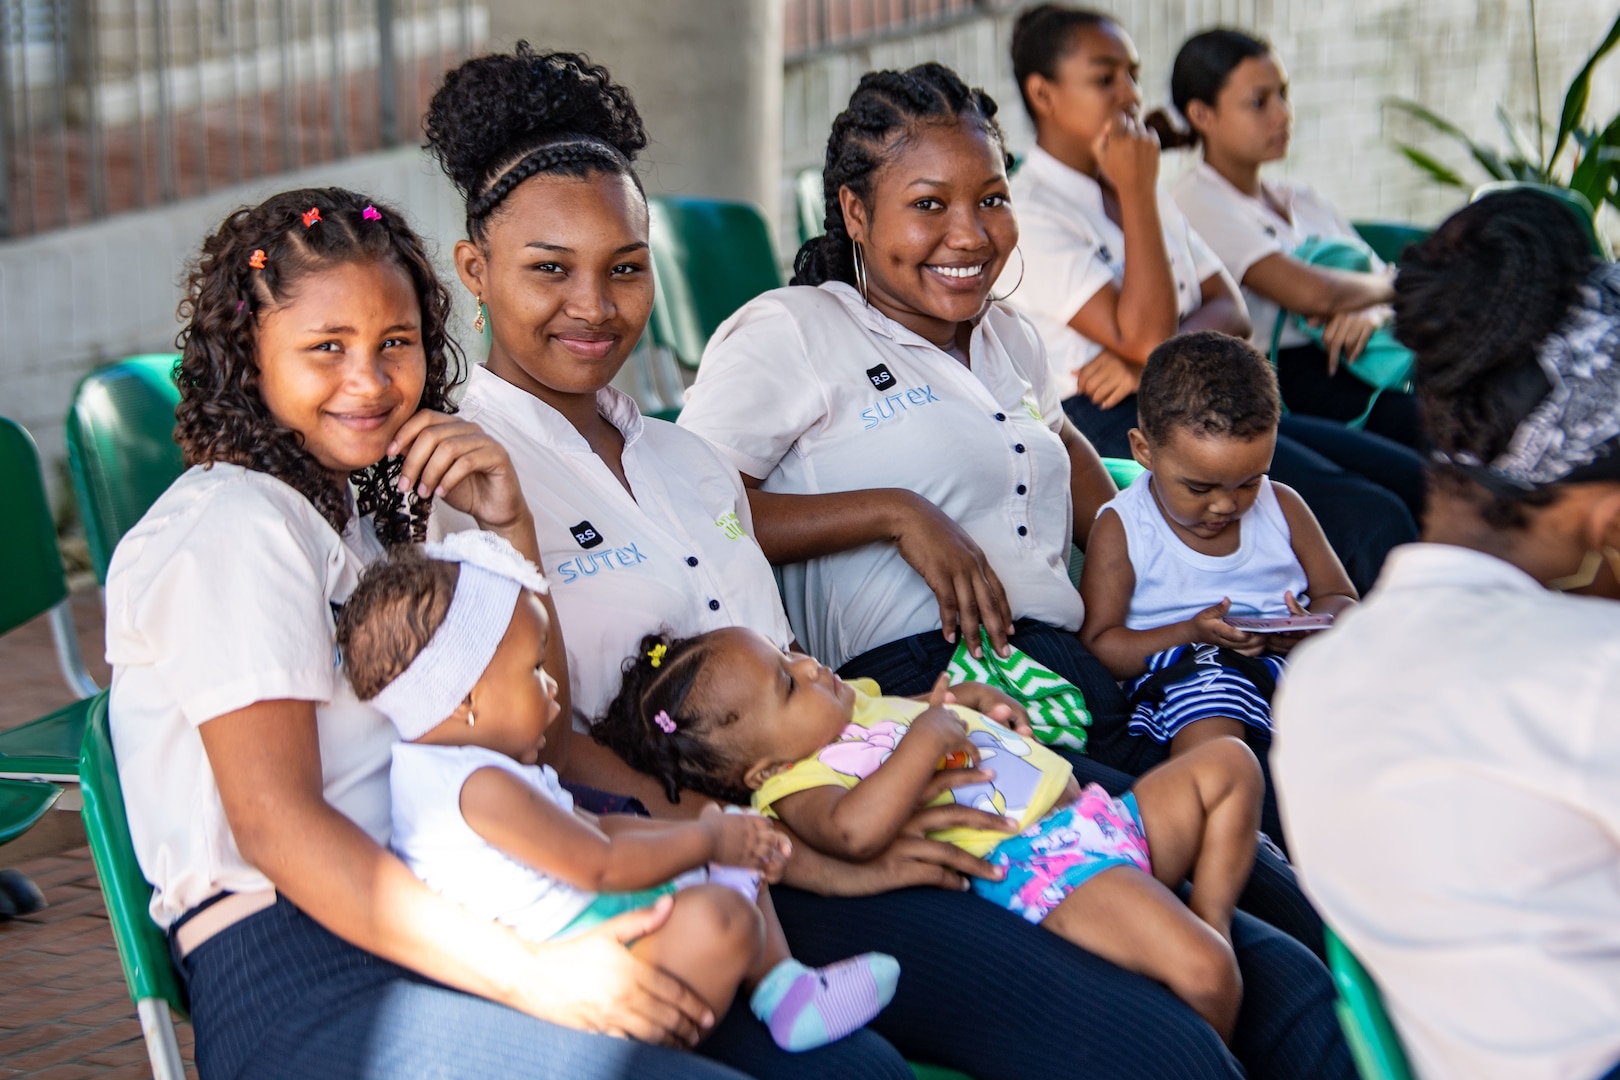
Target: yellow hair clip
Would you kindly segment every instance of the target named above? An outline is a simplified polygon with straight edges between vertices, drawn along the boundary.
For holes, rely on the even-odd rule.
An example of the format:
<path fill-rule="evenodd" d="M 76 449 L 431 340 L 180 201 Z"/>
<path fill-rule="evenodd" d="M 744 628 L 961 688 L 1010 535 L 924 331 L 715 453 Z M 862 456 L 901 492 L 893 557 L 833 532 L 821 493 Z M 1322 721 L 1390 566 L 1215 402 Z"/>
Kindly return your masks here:
<path fill-rule="evenodd" d="M 655 669 L 660 667 L 662 661 L 668 650 L 667 645 L 660 643 L 651 648 L 648 653 L 650 664 Z"/>

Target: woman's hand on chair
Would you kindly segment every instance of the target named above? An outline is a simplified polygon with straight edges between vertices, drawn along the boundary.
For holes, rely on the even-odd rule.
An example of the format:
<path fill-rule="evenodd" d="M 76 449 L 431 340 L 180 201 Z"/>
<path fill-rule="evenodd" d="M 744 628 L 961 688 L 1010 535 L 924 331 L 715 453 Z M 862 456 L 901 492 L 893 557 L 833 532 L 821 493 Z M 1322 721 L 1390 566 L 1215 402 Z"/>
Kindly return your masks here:
<path fill-rule="evenodd" d="M 919 496 L 907 501 L 895 538 L 898 552 L 923 578 L 938 600 L 943 633 L 948 641 L 957 642 L 959 633 L 967 638 L 972 655 L 982 656 L 979 628 L 982 624 L 998 654 L 1006 655 L 1013 616 L 1003 588 L 983 552 L 964 529 L 931 502 Z"/>

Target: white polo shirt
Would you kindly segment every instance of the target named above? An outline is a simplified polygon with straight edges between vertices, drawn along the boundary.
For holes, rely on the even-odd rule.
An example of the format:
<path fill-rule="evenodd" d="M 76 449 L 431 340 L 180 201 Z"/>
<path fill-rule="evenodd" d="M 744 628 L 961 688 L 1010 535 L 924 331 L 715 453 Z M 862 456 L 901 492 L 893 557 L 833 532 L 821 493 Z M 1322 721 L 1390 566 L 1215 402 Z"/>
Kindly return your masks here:
<path fill-rule="evenodd" d="M 1239 284 L 1254 264 L 1275 253 L 1291 254 L 1309 238 L 1357 238 L 1352 226 L 1327 202 L 1307 188 L 1280 183 L 1263 185 L 1272 200 L 1287 212 L 1279 215 L 1266 199 L 1246 195 L 1202 160 L 1176 183 L 1171 192 L 1181 211 Z M 1262 352 L 1269 352 L 1280 305 L 1245 286 L 1241 289 L 1254 326 L 1252 341 Z M 1285 326 L 1278 344 L 1282 349 L 1302 345 L 1311 340 L 1295 326 Z M 1384 264 L 1373 256 L 1374 268 L 1382 271 Z"/>
<path fill-rule="evenodd" d="M 1081 624 L 1082 604 L 1066 573 L 1073 527 L 1069 459 L 1057 432 L 1064 420 L 1038 338 L 1030 324 L 1002 305 L 991 304 L 974 328 L 969 347 L 972 369 L 865 303 L 854 288 L 836 281 L 816 288 L 787 286 L 754 299 L 719 327 L 709 344 L 679 423 L 711 440 L 741 473 L 763 479 L 767 491 L 807 495 L 897 486 L 916 492 L 943 510 L 979 544 L 1006 589 L 1013 613 L 1074 631 Z M 891 543 L 872 544 L 782 568 L 788 613 L 801 643 L 833 668 L 876 646 L 941 627 L 935 595 Z"/>
<path fill-rule="evenodd" d="M 1034 323 L 1048 349 L 1052 371 L 1065 388 L 1063 397 L 1073 392 L 1072 374 L 1091 361 L 1103 348 L 1067 325 L 1103 285 L 1124 283 L 1124 232 L 1106 214 L 1098 181 L 1062 163 L 1037 146 L 1011 180 L 1012 202 L 1020 225 L 1020 248 L 1024 262 L 1021 284 L 1017 257 L 1010 260 L 994 290 Z M 1222 262 L 1189 224 L 1167 192 L 1159 190 L 1161 224 L 1177 294 L 1178 318 L 1183 319 L 1201 306 L 1202 283 L 1220 271 Z"/>
<path fill-rule="evenodd" d="M 1470 550 L 1433 543 L 1397 547 L 1367 601 L 1341 616 L 1333 629 L 1296 649 L 1274 704 L 1275 739 L 1271 759 L 1294 863 L 1307 893 L 1379 983 L 1417 1075 L 1429 1080 L 1592 1080 L 1620 1061 L 1620 602 L 1555 594 L 1507 562 Z"/>
<path fill-rule="evenodd" d="M 472 369 L 459 412 L 503 444 L 511 456 L 535 521 L 540 551 L 566 644 L 575 728 L 582 731 L 603 712 L 619 690 L 623 661 L 636 651 L 642 636 L 665 628 L 682 637 L 735 625 L 747 626 L 785 647 L 792 639 L 771 568 L 753 537 L 749 506 L 738 474 L 712 446 L 670 423 L 644 418 L 631 398 L 610 386 L 597 393 L 598 409 L 625 437 L 622 464 L 634 496 L 628 492 L 570 422 L 552 407 L 479 366 Z M 475 527 L 472 519 L 440 502 L 429 526 L 435 535 Z"/>
<path fill-rule="evenodd" d="M 381 845 L 390 839 L 388 763 L 396 731 L 381 713 L 357 700 L 338 662 L 334 611 L 351 593 L 363 568 L 382 555 L 368 519 L 355 518 L 341 537 L 301 493 L 264 473 L 220 463 L 187 470 L 117 545 L 106 584 L 106 658 L 113 668 L 109 724 L 134 846 L 144 875 L 155 887 L 150 913 L 161 927 L 220 890 L 252 891 L 270 888 L 269 880 L 241 856 L 231 833 L 197 728 L 210 720 L 261 701 L 288 699 L 315 702 L 324 797 Z"/>

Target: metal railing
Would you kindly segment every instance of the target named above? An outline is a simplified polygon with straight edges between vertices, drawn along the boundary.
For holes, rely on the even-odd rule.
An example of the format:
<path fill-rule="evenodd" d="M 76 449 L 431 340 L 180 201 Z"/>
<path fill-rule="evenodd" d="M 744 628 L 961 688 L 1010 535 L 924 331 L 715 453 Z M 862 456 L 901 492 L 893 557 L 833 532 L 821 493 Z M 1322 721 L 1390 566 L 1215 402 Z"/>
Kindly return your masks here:
<path fill-rule="evenodd" d="M 1020 0 L 786 0 L 784 53 L 789 61 L 827 49 L 845 48 L 948 23 L 988 11 L 1012 6 Z"/>
<path fill-rule="evenodd" d="M 0 236 L 23 236 L 204 193 L 212 189 L 363 153 L 413 138 L 429 99 L 443 72 L 477 51 L 487 33 L 487 12 L 469 0 L 0 0 Z"/>

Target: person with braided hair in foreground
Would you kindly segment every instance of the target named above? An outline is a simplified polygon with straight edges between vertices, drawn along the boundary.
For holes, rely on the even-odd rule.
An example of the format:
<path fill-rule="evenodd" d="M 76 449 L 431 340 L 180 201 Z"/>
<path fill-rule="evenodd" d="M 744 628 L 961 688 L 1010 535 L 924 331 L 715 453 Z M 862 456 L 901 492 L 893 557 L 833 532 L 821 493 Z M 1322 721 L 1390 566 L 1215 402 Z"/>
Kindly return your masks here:
<path fill-rule="evenodd" d="M 210 1078 L 343 1077 L 737 1077 L 735 1072 L 690 1054 L 608 1035 L 691 1041 L 714 1016 L 695 992 L 622 948 L 661 925 L 668 909 L 629 913 L 568 941 L 534 944 L 432 892 L 389 849 L 391 724 L 357 698 L 337 665 L 333 618 L 366 567 L 423 532 L 433 497 L 460 509 L 534 559 L 533 523 L 506 451 L 475 425 L 450 413 L 455 352 L 444 331 L 451 304 L 416 236 L 395 209 L 339 188 L 285 192 L 232 214 L 203 244 L 183 301 L 176 436 L 189 467 L 117 546 L 107 578 L 107 657 L 113 668 L 109 719 L 135 852 L 154 891 L 150 914 L 168 933 L 189 996 L 199 1075 Z M 560 640 L 545 662 L 561 664 Z"/>
<path fill-rule="evenodd" d="M 1620 730 L 1620 606 L 1609 598 L 1564 595 L 1620 568 L 1620 268 L 1591 257 L 1579 220 L 1557 201 L 1537 192 L 1491 194 L 1454 215 L 1405 256 L 1396 283 L 1395 332 L 1415 354 L 1417 391 L 1435 454 L 1423 542 L 1395 550 L 1369 600 L 1300 650 L 1275 702 L 1272 762 L 1291 848 L 1309 894 L 1378 982 L 1416 1074 L 1430 1080 L 1582 1080 L 1620 1076 Z"/>

